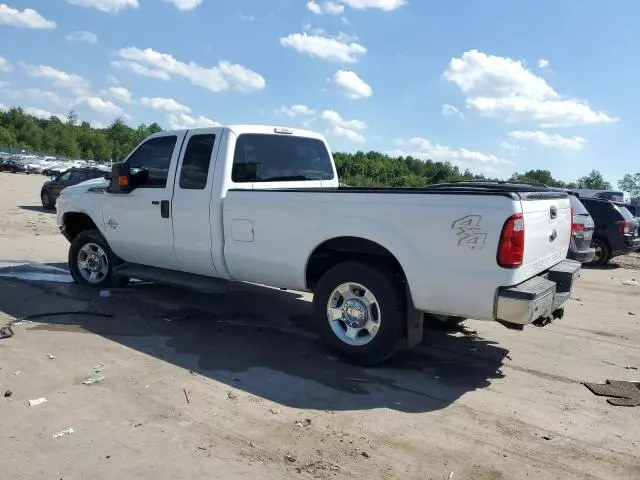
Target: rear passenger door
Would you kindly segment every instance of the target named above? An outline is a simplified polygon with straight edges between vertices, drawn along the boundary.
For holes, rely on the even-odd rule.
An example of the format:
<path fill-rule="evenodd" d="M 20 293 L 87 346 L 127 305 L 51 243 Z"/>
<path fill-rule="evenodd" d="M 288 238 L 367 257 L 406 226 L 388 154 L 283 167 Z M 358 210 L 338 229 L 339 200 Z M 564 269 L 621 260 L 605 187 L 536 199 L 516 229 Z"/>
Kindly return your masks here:
<path fill-rule="evenodd" d="M 212 229 L 214 225 L 211 221 L 211 211 L 215 208 L 223 208 L 219 203 L 212 204 L 212 188 L 215 163 L 222 131 L 219 127 L 210 129 L 200 129 L 188 133 L 185 138 L 182 157 L 178 165 L 174 187 L 172 206 L 172 214 L 174 238 L 173 243 L 178 269 L 186 272 L 203 275 L 216 276 L 216 270 L 212 257 Z"/>

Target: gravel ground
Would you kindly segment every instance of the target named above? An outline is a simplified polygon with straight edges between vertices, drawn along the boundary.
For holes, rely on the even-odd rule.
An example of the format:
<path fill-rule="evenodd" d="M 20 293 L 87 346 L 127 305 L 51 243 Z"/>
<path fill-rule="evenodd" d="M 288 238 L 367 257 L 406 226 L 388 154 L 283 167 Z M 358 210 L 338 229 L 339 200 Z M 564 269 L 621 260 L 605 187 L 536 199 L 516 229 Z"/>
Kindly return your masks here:
<path fill-rule="evenodd" d="M 518 333 L 492 323 L 466 321 L 480 335 L 476 338 L 427 329 L 424 345 L 378 368 L 364 369 L 343 364 L 330 355 L 309 327 L 310 295 L 246 285 L 223 295 L 206 295 L 145 283 L 111 291 L 108 298 L 72 284 L 66 270 L 67 243 L 57 232 L 54 214 L 39 209 L 39 190 L 43 177 L 0 174 L 0 322 L 39 313 L 92 311 L 109 317 L 76 313 L 44 317 L 14 327 L 15 336 L 0 341 L 0 389 L 9 393 L 0 398 L 0 415 L 2 479 L 218 479 L 359 478 L 394 479 L 612 479 L 637 480 L 640 476 L 640 408 L 615 407 L 589 392 L 580 382 L 602 382 L 606 379 L 639 381 L 640 355 L 640 287 L 633 281 L 639 273 L 620 266 L 640 265 L 640 256 L 628 256 L 605 269 L 585 269 L 563 319 L 543 328 L 529 327 Z M 82 382 L 97 371 L 106 378 L 89 386 Z M 47 403 L 29 407 L 28 399 L 47 398 Z"/>

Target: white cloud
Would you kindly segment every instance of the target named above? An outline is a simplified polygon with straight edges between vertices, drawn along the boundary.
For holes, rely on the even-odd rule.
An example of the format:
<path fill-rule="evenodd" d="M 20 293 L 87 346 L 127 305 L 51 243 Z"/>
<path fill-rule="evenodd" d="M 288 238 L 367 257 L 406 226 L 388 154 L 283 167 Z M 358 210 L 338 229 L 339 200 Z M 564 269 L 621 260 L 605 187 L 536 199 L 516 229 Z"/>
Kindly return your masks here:
<path fill-rule="evenodd" d="M 98 38 L 96 34 L 92 32 L 88 31 L 77 31 L 72 33 L 65 36 L 65 39 L 69 41 L 84 42 L 92 44 L 98 44 Z"/>
<path fill-rule="evenodd" d="M 385 11 L 391 11 L 401 7 L 406 4 L 407 4 L 407 0 L 340 0 L 340 2 L 354 9 L 360 10 L 371 9 L 379 9 Z"/>
<path fill-rule="evenodd" d="M 461 58 L 453 58 L 443 75 L 448 80 L 456 84 L 467 96 L 466 101 L 469 106 L 477 110 L 483 115 L 503 118 L 507 121 L 530 121 L 539 123 L 543 126 L 566 126 L 584 124 L 611 123 L 617 120 L 605 113 L 592 110 L 586 102 L 581 100 L 563 98 L 545 80 L 526 69 L 521 61 L 509 58 L 485 54 L 476 50 L 471 50 L 464 53 Z"/>
<path fill-rule="evenodd" d="M 338 61 L 348 63 L 354 63 L 358 61 L 358 57 L 362 56 L 367 52 L 366 48 L 349 37 L 342 34 L 337 37 L 329 37 L 318 34 L 310 34 L 306 33 L 295 33 L 279 39 L 281 45 L 309 55 L 331 61 Z"/>
<path fill-rule="evenodd" d="M 279 108 L 276 112 L 293 118 L 301 116 L 310 116 L 315 115 L 316 111 L 312 109 L 305 105 L 300 104 L 296 104 L 289 107 L 283 107 Z"/>
<path fill-rule="evenodd" d="M 578 136 L 570 137 L 565 137 L 559 134 L 540 131 L 513 131 L 508 134 L 512 138 L 518 140 L 530 141 L 546 147 L 559 149 L 560 150 L 579 150 L 583 148 L 585 142 L 584 138 Z"/>
<path fill-rule="evenodd" d="M 526 150 L 525 149 L 519 145 L 507 142 L 501 142 L 499 146 L 499 148 L 506 152 L 506 154 L 511 155 L 515 155 L 522 151 Z"/>
<path fill-rule="evenodd" d="M 549 60 L 545 59 L 539 59 L 537 63 L 538 67 L 543 69 L 549 67 L 550 65 L 550 64 Z"/>
<path fill-rule="evenodd" d="M 253 22 L 257 21 L 257 17 L 256 17 L 252 15 L 247 15 L 239 12 L 238 17 L 241 21 L 249 22 Z"/>
<path fill-rule="evenodd" d="M 108 82 L 113 84 L 115 85 L 119 85 L 120 83 L 120 82 L 117 77 L 116 77 L 112 75 L 108 75 L 107 78 Z"/>
<path fill-rule="evenodd" d="M 63 99 L 61 96 L 54 92 L 32 88 L 28 88 L 21 92 L 17 92 L 22 96 L 29 99 L 33 100 L 44 101 L 60 105 L 66 104 L 70 104 L 70 99 Z"/>
<path fill-rule="evenodd" d="M 458 116 L 462 118 L 464 117 L 463 113 L 458 110 L 458 108 L 452 105 L 448 104 L 444 104 L 442 107 L 441 112 L 443 116 Z"/>
<path fill-rule="evenodd" d="M 344 12 L 344 6 L 335 2 L 331 1 L 317 2 L 313 0 L 309 0 L 306 5 L 308 9 L 313 13 L 319 15 L 338 15 Z"/>
<path fill-rule="evenodd" d="M 66 115 L 60 114 L 55 114 L 43 109 L 31 107 L 27 107 L 23 109 L 26 114 L 31 115 L 37 118 L 42 119 L 48 120 L 52 117 L 56 117 L 63 121 L 67 120 L 66 119 Z"/>
<path fill-rule="evenodd" d="M 182 113 L 174 114 L 172 113 L 167 115 L 170 129 L 183 129 L 205 127 L 212 127 L 219 126 L 219 123 L 202 115 L 195 117 Z"/>
<path fill-rule="evenodd" d="M 138 0 L 67 0 L 68 3 L 79 6 L 93 8 L 105 12 L 112 13 L 116 13 L 125 8 L 139 8 Z"/>
<path fill-rule="evenodd" d="M 115 99 L 122 102 L 127 103 L 133 103 L 132 93 L 127 89 L 123 87 L 120 86 L 116 87 L 111 87 L 105 92 Z"/>
<path fill-rule="evenodd" d="M 43 17 L 36 10 L 28 8 L 21 11 L 10 7 L 6 4 L 2 3 L 0 6 L 0 25 L 8 25 L 21 28 L 40 29 L 56 29 L 56 22 L 48 20 Z"/>
<path fill-rule="evenodd" d="M 0 72 L 9 72 L 13 70 L 13 68 L 9 61 L 5 58 L 1 56 L 0 57 Z"/>
<path fill-rule="evenodd" d="M 0 111 L 4 111 L 8 110 L 7 106 L 0 102 Z"/>
<path fill-rule="evenodd" d="M 26 71 L 29 76 L 36 78 L 43 78 L 51 80 L 55 86 L 79 90 L 85 89 L 89 87 L 89 82 L 79 75 L 67 73 L 56 69 L 50 66 L 43 65 L 37 66 L 24 63 L 20 63 L 20 66 Z"/>
<path fill-rule="evenodd" d="M 76 99 L 74 103 L 81 105 L 85 105 L 95 111 L 106 114 L 111 115 L 118 115 L 122 113 L 122 109 L 118 106 L 109 100 L 105 100 L 99 97 L 95 96 L 81 96 Z"/>
<path fill-rule="evenodd" d="M 220 61 L 216 66 L 204 67 L 193 62 L 186 63 L 178 60 L 169 54 L 161 53 L 149 48 L 143 50 L 135 47 L 127 47 L 119 51 L 118 55 L 128 63 L 123 66 L 139 74 L 167 79 L 173 76 L 186 78 L 191 84 L 217 92 L 229 90 L 235 90 L 243 92 L 250 92 L 262 90 L 266 85 L 265 79 L 259 74 L 243 66 L 225 61 Z M 113 66 L 122 67 L 118 62 L 112 62 Z"/>
<path fill-rule="evenodd" d="M 342 70 L 338 70 L 334 76 L 334 83 L 341 89 L 343 94 L 349 98 L 356 99 L 366 98 L 372 96 L 373 92 L 372 87 L 359 77 L 355 72 Z"/>
<path fill-rule="evenodd" d="M 331 110 L 325 110 L 321 113 L 320 117 L 332 125 L 328 133 L 338 136 L 343 137 L 358 143 L 362 143 L 367 140 L 359 131 L 366 129 L 367 127 L 366 123 L 360 120 L 346 120 L 341 117 L 339 113 Z"/>
<path fill-rule="evenodd" d="M 97 121 L 94 120 L 89 122 L 92 127 L 98 129 L 102 129 L 106 128 L 106 125 L 98 121 Z"/>
<path fill-rule="evenodd" d="M 188 107 L 179 103 L 175 100 L 171 98 L 152 98 L 144 97 L 140 99 L 140 103 L 145 106 L 158 110 L 164 110 L 168 112 L 175 112 L 190 113 L 191 109 Z"/>
<path fill-rule="evenodd" d="M 202 2 L 202 0 L 164 0 L 169 3 L 173 3 L 178 10 L 185 11 L 192 10 L 198 7 Z"/>
<path fill-rule="evenodd" d="M 138 75 L 164 80 L 168 80 L 172 77 L 164 70 L 152 69 L 142 65 L 135 62 L 125 61 L 112 61 L 110 66 L 124 70 L 127 70 Z"/>

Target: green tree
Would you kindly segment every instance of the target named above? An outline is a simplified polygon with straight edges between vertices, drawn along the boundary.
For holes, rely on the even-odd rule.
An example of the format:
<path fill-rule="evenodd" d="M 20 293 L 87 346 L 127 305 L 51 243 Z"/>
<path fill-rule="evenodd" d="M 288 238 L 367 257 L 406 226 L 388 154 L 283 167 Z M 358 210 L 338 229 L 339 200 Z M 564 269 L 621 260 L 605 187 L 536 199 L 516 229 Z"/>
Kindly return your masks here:
<path fill-rule="evenodd" d="M 625 174 L 623 178 L 618 182 L 618 186 L 621 190 L 629 192 L 633 203 L 640 203 L 640 173 L 632 174 Z"/>
<path fill-rule="evenodd" d="M 577 182 L 577 187 L 583 189 L 610 190 L 612 189 L 612 185 L 609 182 L 605 181 L 601 173 L 597 170 L 593 170 L 586 176 L 580 177 Z"/>

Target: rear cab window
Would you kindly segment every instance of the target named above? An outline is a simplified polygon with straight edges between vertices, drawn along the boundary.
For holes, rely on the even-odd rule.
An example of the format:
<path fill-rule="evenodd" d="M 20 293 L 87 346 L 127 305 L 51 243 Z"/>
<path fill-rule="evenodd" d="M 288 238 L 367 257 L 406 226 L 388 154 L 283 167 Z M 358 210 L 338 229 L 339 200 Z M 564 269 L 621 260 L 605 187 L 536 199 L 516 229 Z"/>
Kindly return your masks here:
<path fill-rule="evenodd" d="M 325 144 L 322 140 L 314 138 L 290 135 L 253 133 L 245 133 L 238 136 L 235 147 L 232 171 L 232 182 L 239 183 L 281 182 L 291 181 L 320 180 L 331 180 L 335 177 L 330 155 Z"/>

